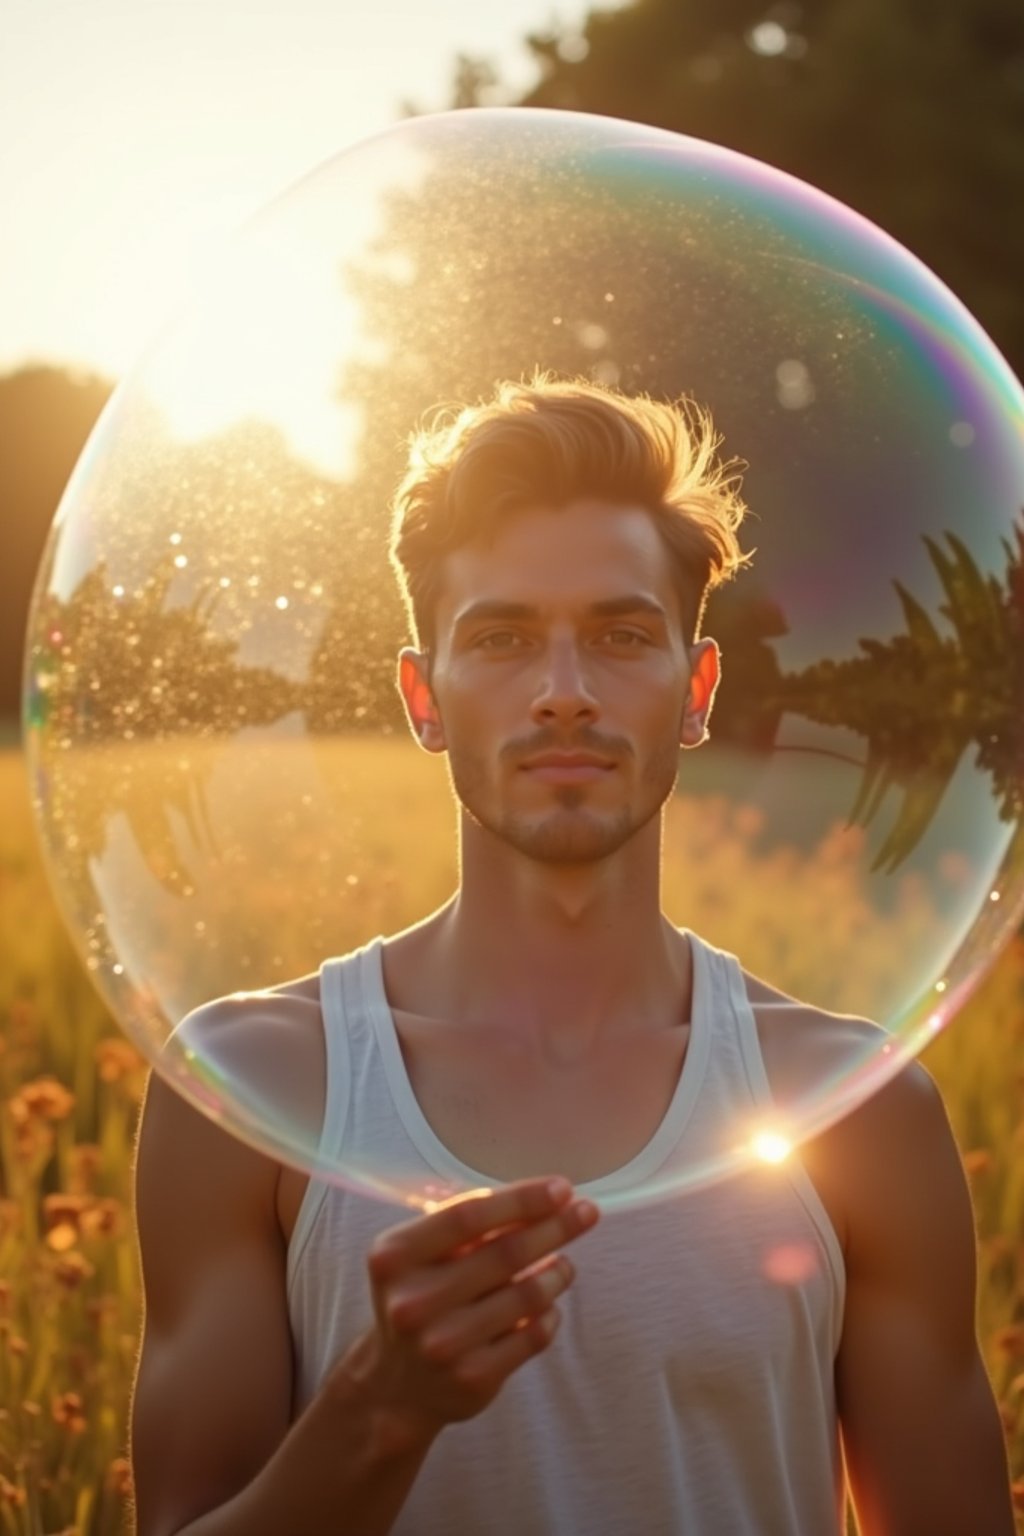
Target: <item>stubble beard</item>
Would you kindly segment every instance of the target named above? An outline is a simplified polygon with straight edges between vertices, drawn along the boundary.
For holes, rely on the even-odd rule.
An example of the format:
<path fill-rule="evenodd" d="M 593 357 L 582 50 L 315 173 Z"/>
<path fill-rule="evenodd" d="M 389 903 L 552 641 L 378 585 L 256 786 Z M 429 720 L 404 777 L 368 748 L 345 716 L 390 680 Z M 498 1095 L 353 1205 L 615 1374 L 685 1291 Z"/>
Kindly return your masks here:
<path fill-rule="evenodd" d="M 507 808 L 491 814 L 486 807 L 487 778 L 483 762 L 469 754 L 458 754 L 458 763 L 449 755 L 449 777 L 460 806 L 472 822 L 524 856 L 545 864 L 581 865 L 611 857 L 658 814 L 675 787 L 678 770 L 678 746 L 674 743 L 658 752 L 646 765 L 641 781 L 643 793 L 638 802 L 607 814 L 589 810 L 587 787 L 573 784 L 553 786 L 554 807 L 546 814 L 529 815 Z"/>

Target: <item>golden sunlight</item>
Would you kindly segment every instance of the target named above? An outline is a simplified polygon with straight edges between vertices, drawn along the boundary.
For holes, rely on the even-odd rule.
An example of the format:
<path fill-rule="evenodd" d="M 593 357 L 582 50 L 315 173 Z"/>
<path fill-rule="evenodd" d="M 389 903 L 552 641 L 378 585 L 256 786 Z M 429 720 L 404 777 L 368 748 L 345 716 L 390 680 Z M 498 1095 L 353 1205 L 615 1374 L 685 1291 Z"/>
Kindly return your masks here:
<path fill-rule="evenodd" d="M 331 266 L 277 233 L 259 243 L 252 241 L 241 264 L 224 255 L 211 280 L 167 332 L 145 365 L 145 388 L 175 437 L 187 441 L 215 435 L 244 420 L 260 420 L 276 426 L 289 440 L 290 447 L 321 471 L 341 477 L 351 468 L 356 421 L 337 399 L 339 374 L 355 346 L 357 309 Z"/>

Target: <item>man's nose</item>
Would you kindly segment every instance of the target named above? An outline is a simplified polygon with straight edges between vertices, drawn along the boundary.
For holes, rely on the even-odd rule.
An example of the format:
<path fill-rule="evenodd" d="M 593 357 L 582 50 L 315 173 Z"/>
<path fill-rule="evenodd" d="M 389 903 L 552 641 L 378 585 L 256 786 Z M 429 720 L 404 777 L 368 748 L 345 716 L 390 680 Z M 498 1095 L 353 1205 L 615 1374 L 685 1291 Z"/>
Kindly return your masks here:
<path fill-rule="evenodd" d="M 540 670 L 533 706 L 534 718 L 540 721 L 568 721 L 596 718 L 599 712 L 598 702 L 585 661 L 576 642 L 564 642 L 548 646 Z"/>

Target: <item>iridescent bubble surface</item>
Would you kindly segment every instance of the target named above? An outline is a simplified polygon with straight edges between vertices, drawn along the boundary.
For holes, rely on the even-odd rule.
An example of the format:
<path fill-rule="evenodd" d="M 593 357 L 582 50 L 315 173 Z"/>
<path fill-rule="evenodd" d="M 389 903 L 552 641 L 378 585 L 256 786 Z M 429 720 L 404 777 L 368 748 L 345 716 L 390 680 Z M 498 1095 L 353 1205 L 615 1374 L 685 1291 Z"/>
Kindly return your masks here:
<path fill-rule="evenodd" d="M 386 554 L 390 504 L 412 428 L 438 402 L 471 402 L 539 367 L 666 399 L 688 394 L 710 410 L 728 455 L 744 459 L 753 566 L 711 601 L 704 628 L 723 646 L 724 674 L 707 745 L 686 755 L 665 816 L 664 901 L 672 919 L 739 955 L 748 970 L 819 1007 L 872 1019 L 881 1027 L 776 1124 L 752 1113 L 676 1172 L 608 1197 L 612 1206 L 657 1199 L 777 1158 L 871 1094 L 955 1016 L 1022 914 L 1021 813 L 1024 397 L 1003 359 L 960 304 L 916 259 L 850 210 L 766 166 L 710 145 L 620 121 L 512 109 L 416 118 L 325 163 L 255 219 L 113 397 L 68 486 L 40 570 L 28 635 L 25 710 L 37 819 L 64 914 L 101 992 L 156 1068 L 206 1113 L 275 1157 L 365 1191 L 420 1207 L 460 1190 L 446 1167 L 426 1181 L 397 1157 L 382 1167 L 320 1150 L 320 1094 L 297 1088 L 294 1064 L 180 1027 L 209 998 L 271 988 L 436 909 L 457 882 L 454 805 L 442 765 L 417 751 L 403 720 L 393 674 L 406 623 Z"/>

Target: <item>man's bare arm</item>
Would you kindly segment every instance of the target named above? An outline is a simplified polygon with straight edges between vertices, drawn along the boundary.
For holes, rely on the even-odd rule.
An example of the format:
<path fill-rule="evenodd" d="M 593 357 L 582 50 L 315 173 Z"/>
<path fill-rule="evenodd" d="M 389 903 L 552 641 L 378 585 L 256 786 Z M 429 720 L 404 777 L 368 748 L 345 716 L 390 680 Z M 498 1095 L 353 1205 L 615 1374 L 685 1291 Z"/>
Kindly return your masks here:
<path fill-rule="evenodd" d="M 137 1212 L 147 1301 L 143 1340 L 132 1408 L 132 1446 L 138 1536 L 232 1536 L 323 1531 L 326 1512 L 350 1507 L 367 1533 L 388 1531 L 429 1446 L 427 1442 L 374 1440 L 374 1419 L 358 1393 L 320 1399 L 290 1432 L 292 1361 L 284 1288 L 285 1259 L 274 1207 L 276 1166 L 209 1123 L 154 1076 L 148 1091 L 141 1129 L 137 1170 Z"/>
<path fill-rule="evenodd" d="M 915 1063 L 833 1133 L 848 1168 L 846 1183 L 850 1191 L 847 1307 L 837 1370 L 837 1391 L 847 1471 L 862 1536 L 1013 1536 L 1014 1528 L 1005 1442 L 997 1409 L 978 1349 L 975 1327 L 976 1241 L 971 1204 L 960 1160 L 938 1089 L 926 1071 Z"/>
<path fill-rule="evenodd" d="M 384 1234 L 367 1261 L 378 1325 L 336 1365 L 306 1412 L 290 1426 L 293 1363 L 285 1293 L 285 1252 L 275 1213 L 276 1165 L 209 1122 L 154 1076 L 142 1116 L 135 1192 L 147 1309 L 132 1411 L 132 1448 L 139 1536 L 345 1536 L 383 1536 L 391 1527 L 436 1436 L 445 1424 L 483 1410 L 509 1374 L 550 1343 L 557 1317 L 553 1299 L 572 1281 L 572 1266 L 557 1249 L 584 1229 L 565 1193 L 553 1196 L 544 1180 L 528 1181 L 407 1223 Z"/>

